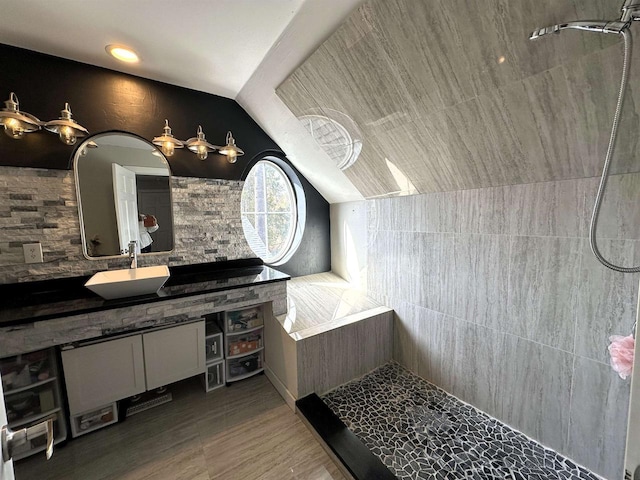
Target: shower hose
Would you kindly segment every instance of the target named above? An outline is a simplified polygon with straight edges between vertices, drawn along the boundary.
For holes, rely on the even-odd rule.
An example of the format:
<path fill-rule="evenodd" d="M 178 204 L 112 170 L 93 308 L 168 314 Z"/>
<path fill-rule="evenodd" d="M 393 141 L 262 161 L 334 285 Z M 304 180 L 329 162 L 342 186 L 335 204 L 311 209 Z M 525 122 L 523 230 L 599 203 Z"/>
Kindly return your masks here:
<path fill-rule="evenodd" d="M 598 217 L 608 178 L 608 174 L 615 147 L 617 135 L 626 89 L 628 82 L 629 68 L 632 50 L 632 40 L 631 33 L 628 28 L 622 30 L 624 42 L 624 59 L 621 83 L 608 146 L 602 173 L 591 218 L 589 235 L 591 249 L 593 253 L 600 262 L 607 267 L 615 271 L 625 273 L 633 273 L 640 272 L 640 266 L 630 267 L 623 267 L 615 265 L 605 259 L 600 252 L 597 245 L 596 234 Z"/>

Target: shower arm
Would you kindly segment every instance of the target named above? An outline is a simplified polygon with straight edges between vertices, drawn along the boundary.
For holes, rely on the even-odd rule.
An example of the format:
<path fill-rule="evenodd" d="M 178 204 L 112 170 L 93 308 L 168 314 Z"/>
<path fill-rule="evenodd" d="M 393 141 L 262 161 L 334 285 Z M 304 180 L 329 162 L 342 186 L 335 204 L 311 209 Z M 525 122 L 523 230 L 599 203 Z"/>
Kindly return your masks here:
<path fill-rule="evenodd" d="M 624 267 L 613 264 L 604 258 L 598 249 L 596 235 L 599 212 L 606 187 L 610 165 L 614 153 L 619 124 L 628 80 L 632 51 L 632 38 L 630 28 L 631 23 L 640 19 L 640 0 L 625 0 L 622 9 L 622 14 L 619 21 L 582 21 L 572 22 L 536 29 L 530 37 L 531 41 L 549 33 L 558 33 L 562 29 L 570 28 L 601 33 L 611 33 L 622 34 L 624 41 L 624 59 L 619 92 L 608 145 L 600 181 L 592 213 L 589 232 L 591 250 L 601 264 L 612 270 L 623 273 L 635 273 L 640 272 L 640 266 Z"/>
<path fill-rule="evenodd" d="M 635 20 L 640 20 L 640 1 L 636 0 L 625 0 L 625 1 L 622 7 L 622 14 L 620 22 L 624 23 L 628 23 Z"/>
<path fill-rule="evenodd" d="M 621 17 L 617 20 L 581 20 L 558 24 L 546 27 L 539 28 L 533 31 L 529 38 L 531 40 L 535 40 L 544 35 L 552 33 L 558 33 L 562 30 L 569 29 L 574 29 L 598 33 L 621 34 L 628 29 L 632 21 L 636 21 L 640 20 L 640 0 L 626 0 L 621 8 Z"/>

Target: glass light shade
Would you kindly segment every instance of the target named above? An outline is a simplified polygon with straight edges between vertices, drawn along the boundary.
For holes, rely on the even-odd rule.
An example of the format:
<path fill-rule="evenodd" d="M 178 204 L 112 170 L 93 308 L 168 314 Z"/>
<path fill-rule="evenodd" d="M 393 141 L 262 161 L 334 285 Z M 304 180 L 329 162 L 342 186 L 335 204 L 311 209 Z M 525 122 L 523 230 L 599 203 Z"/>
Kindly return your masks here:
<path fill-rule="evenodd" d="M 168 157 L 172 156 L 174 154 L 175 148 L 183 148 L 184 144 L 179 140 L 174 137 L 171 132 L 167 119 L 165 119 L 165 126 L 163 129 L 163 134 L 158 137 L 154 137 L 152 141 L 153 144 L 159 146 L 164 155 Z"/>
<path fill-rule="evenodd" d="M 48 122 L 44 124 L 44 128 L 48 131 L 58 134 L 61 141 L 67 145 L 74 145 L 76 142 L 78 137 L 83 137 L 89 134 L 88 130 L 80 125 L 73 119 L 70 107 L 68 103 L 65 103 L 65 107 L 61 112 L 59 119 Z"/>
<path fill-rule="evenodd" d="M 34 116 L 24 112 L 20 112 L 18 99 L 14 92 L 11 92 L 9 100 L 5 101 L 5 108 L 0 111 L 0 125 L 4 126 L 4 131 L 6 135 L 14 139 L 19 139 L 23 137 L 25 133 L 34 132 L 40 130 L 41 126 L 41 121 Z"/>
<path fill-rule="evenodd" d="M 115 58 L 126 63 L 139 63 L 139 58 L 136 52 L 129 48 L 121 45 L 114 45 L 112 44 L 105 47 L 106 52 Z"/>
<path fill-rule="evenodd" d="M 203 160 L 205 160 L 208 156 L 208 152 L 207 148 L 203 146 L 199 146 L 198 148 L 197 155 L 198 159 Z"/>
<path fill-rule="evenodd" d="M 186 145 L 189 150 L 197 154 L 197 156 L 200 160 L 204 160 L 208 157 L 208 153 L 214 151 L 218 148 L 207 142 L 201 126 L 199 126 L 197 132 L 197 136 L 189 139 L 186 141 Z"/>
<path fill-rule="evenodd" d="M 235 141 L 230 130 L 227 134 L 226 139 L 227 145 L 219 149 L 219 153 L 227 156 L 229 163 L 234 163 L 237 161 L 237 157 L 245 154 L 241 149 L 236 146 Z"/>

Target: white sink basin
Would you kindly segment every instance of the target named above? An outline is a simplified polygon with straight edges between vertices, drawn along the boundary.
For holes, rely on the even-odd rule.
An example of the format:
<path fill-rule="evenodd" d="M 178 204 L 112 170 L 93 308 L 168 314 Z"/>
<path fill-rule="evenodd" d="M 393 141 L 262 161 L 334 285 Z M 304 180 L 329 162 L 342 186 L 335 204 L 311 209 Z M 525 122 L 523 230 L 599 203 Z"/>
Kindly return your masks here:
<path fill-rule="evenodd" d="M 157 266 L 129 269 L 114 270 L 99 272 L 92 276 L 84 286 L 105 299 L 115 299 L 156 293 L 165 283 L 170 275 L 168 267 L 164 266 Z"/>

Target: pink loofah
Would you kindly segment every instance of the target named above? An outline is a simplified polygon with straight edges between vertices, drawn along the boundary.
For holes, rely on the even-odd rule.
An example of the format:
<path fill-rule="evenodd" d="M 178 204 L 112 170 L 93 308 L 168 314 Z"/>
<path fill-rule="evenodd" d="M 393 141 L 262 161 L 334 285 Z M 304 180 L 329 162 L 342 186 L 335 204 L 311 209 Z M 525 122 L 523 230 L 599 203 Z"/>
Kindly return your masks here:
<path fill-rule="evenodd" d="M 608 337 L 611 343 L 608 348 L 611 358 L 611 364 L 613 368 L 619 375 L 622 379 L 626 379 L 631 374 L 633 367 L 635 342 L 634 337 L 631 335 L 625 337 L 617 335 L 615 335 Z"/>

